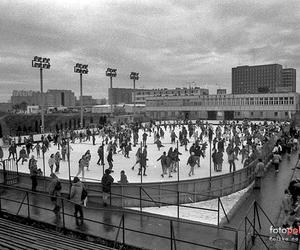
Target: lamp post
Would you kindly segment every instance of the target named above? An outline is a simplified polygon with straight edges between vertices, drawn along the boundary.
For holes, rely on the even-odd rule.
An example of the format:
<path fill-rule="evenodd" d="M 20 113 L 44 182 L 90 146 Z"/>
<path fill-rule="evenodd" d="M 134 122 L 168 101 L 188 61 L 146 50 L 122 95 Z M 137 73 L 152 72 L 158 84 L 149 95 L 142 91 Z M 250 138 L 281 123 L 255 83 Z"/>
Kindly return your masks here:
<path fill-rule="evenodd" d="M 88 74 L 88 65 L 84 64 L 75 63 L 77 64 L 74 67 L 74 72 L 76 73 L 80 73 L 80 104 L 81 108 L 80 113 L 80 124 L 81 130 L 83 127 L 83 106 L 82 89 L 82 74 Z"/>
<path fill-rule="evenodd" d="M 32 67 L 39 68 L 40 70 L 40 80 L 41 98 L 41 123 L 42 121 L 41 128 L 41 134 L 45 133 L 44 132 L 44 102 L 43 85 L 43 69 L 50 69 L 50 58 L 44 58 L 36 56 L 35 56 L 33 60 L 32 61 Z"/>
<path fill-rule="evenodd" d="M 133 112 L 134 110 L 134 116 L 132 117 L 135 117 L 136 113 L 136 100 L 135 85 L 135 81 L 138 80 L 139 80 L 139 73 L 135 72 L 131 72 L 130 77 L 131 80 L 132 78 L 133 82 L 133 94 L 134 104 L 134 108 Z"/>
<path fill-rule="evenodd" d="M 106 76 L 110 77 L 110 91 L 112 92 L 112 83 L 112 78 L 117 76 L 117 69 L 107 68 L 106 72 Z M 111 115 L 113 111 L 112 104 L 113 106 L 112 99 L 112 93 L 111 94 L 109 98 L 109 100 L 111 108 Z"/>

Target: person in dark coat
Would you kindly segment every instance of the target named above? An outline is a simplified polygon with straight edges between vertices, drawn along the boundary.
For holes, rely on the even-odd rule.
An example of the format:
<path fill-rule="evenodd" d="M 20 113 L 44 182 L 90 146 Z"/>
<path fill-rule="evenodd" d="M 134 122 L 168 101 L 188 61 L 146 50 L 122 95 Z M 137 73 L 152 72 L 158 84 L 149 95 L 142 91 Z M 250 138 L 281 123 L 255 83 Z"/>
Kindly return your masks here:
<path fill-rule="evenodd" d="M 118 183 L 123 184 L 127 184 L 128 182 L 128 180 L 124 170 L 123 169 L 120 173 L 120 181 L 118 181 Z"/>
<path fill-rule="evenodd" d="M 103 196 L 103 200 L 104 206 L 107 206 L 107 199 L 108 199 L 111 192 L 111 185 L 114 181 L 114 178 L 109 174 L 111 173 L 110 169 L 106 169 L 101 181 L 102 185 Z"/>
<path fill-rule="evenodd" d="M 76 224 L 79 225 L 79 221 L 80 219 L 80 224 L 84 223 L 83 222 L 83 212 L 82 205 L 83 207 L 82 193 L 85 188 L 82 182 L 81 183 L 78 177 L 74 177 L 72 186 L 71 188 L 70 199 L 74 204 L 74 208 L 75 210 L 74 215 L 76 220 Z M 79 214 L 79 219 L 78 218 L 78 212 Z"/>
<path fill-rule="evenodd" d="M 22 147 L 22 148 L 19 153 L 19 157 L 17 161 L 16 162 L 18 165 L 18 162 L 22 159 L 21 165 L 22 163 L 22 166 L 24 162 L 28 160 L 25 159 L 27 158 L 27 154 L 25 148 L 26 147 Z"/>
<path fill-rule="evenodd" d="M 52 179 L 49 186 L 49 195 L 51 195 L 51 201 L 54 206 L 53 211 L 58 219 L 60 218 L 59 212 L 60 210 L 60 206 L 59 199 L 58 199 L 61 195 L 61 188 L 62 190 L 61 184 L 57 176 L 53 173 L 50 174 L 52 175 L 50 175 Z"/>
<path fill-rule="evenodd" d="M 99 166 L 101 161 L 101 165 L 104 165 L 104 145 L 102 145 L 104 144 L 100 145 L 97 152 L 99 157 L 99 159 L 97 163 Z"/>
<path fill-rule="evenodd" d="M 38 186 L 37 179 L 38 170 L 37 167 L 37 161 L 35 160 L 33 154 L 31 158 L 29 161 L 30 179 L 31 177 L 32 183 L 32 191 L 36 192 L 37 184 Z"/>
<path fill-rule="evenodd" d="M 0 161 L 2 161 L 4 156 L 4 153 L 2 147 L 0 145 Z"/>
<path fill-rule="evenodd" d="M 113 151 L 112 147 L 109 151 L 109 152 L 107 156 L 107 160 L 109 167 L 110 172 L 115 172 L 112 170 L 113 166 L 113 162 L 112 164 L 113 160 L 112 156 L 113 152 Z"/>

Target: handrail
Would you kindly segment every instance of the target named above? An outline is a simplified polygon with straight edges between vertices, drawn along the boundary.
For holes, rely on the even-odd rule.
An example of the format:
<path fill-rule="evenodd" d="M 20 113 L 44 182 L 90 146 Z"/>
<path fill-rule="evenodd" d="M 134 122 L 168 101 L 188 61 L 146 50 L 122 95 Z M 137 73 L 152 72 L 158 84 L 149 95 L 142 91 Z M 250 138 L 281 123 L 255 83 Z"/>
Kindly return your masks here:
<path fill-rule="evenodd" d="M 109 207 L 111 208 L 103 207 L 90 207 L 91 209 L 95 209 L 104 211 L 113 212 L 122 212 L 126 211 L 126 213 L 131 214 L 140 215 L 140 212 L 134 210 L 128 209 L 120 209 L 116 207 Z M 8 186 L 1 184 L 0 183 L 0 188 L 12 189 L 20 191 L 38 195 L 50 198 L 54 196 L 52 196 L 46 193 L 35 192 L 28 189 L 21 188 L 13 186 Z M 187 224 L 200 225 L 204 225 L 208 227 L 216 228 L 217 230 L 217 226 L 211 224 L 207 224 L 199 222 L 187 220 L 184 219 L 179 221 L 186 223 Z M 150 217 L 156 218 L 169 221 L 171 219 L 165 219 L 169 216 L 163 216 L 155 214 L 147 213 L 144 212 L 145 216 Z M 59 199 L 62 199 L 71 204 L 73 205 L 77 204 L 72 201 L 68 199 L 61 196 Z M 228 231 L 234 231 L 235 233 L 236 229 L 235 228 L 227 227 L 226 225 L 226 228 L 218 228 L 220 229 Z M 1 192 L 0 194 L 0 199 L 1 197 Z M 14 201 L 16 200 L 12 200 L 10 201 Z"/>
<path fill-rule="evenodd" d="M 22 206 L 24 203 L 25 199 L 27 195 L 27 194 L 26 192 L 23 198 L 22 202 L 21 202 L 16 215 L 18 215 L 20 211 Z"/>
<path fill-rule="evenodd" d="M 142 186 L 140 187 L 143 192 L 148 196 L 146 197 L 150 197 L 149 198 L 155 205 L 156 203 L 159 208 L 160 207 L 159 203 L 157 204 L 157 202 L 146 192 Z"/>
<path fill-rule="evenodd" d="M 124 212 L 122 216 L 123 224 L 123 228 L 124 242 L 125 240 L 125 231 L 128 231 L 143 234 L 145 235 L 157 237 L 170 240 L 170 237 L 165 236 L 147 232 L 140 231 L 133 229 L 125 227 L 124 218 Z M 179 242 L 196 246 L 204 247 L 212 249 L 220 249 L 215 247 L 189 241 L 181 239 L 176 239 L 177 242 Z M 89 221 L 95 223 L 111 226 L 115 228 L 119 228 L 116 225 L 102 222 L 93 220 L 92 219 L 84 218 L 85 221 Z M 29 203 L 29 199 L 28 201 L 28 209 L 27 214 L 29 219 L 30 217 L 29 208 L 32 207 L 50 211 L 50 209 L 34 205 Z M 63 229 L 66 229 L 65 225 L 64 220 L 65 222 L 65 216 L 75 217 L 74 216 L 73 214 L 66 213 L 63 208 L 62 210 L 63 222 Z M 47 197 L 50 195 L 46 195 L 41 193 L 32 192 L 28 190 L 21 190 L 24 192 L 28 195 L 30 193 Z M 16 203 L 20 203 L 20 201 L 18 201 L 10 199 L 5 198 L 0 195 L 0 203 L 1 205 L 1 200 L 9 200 Z M 5 188 L 10 189 L 15 189 L 10 187 L 5 186 Z M 236 230 L 231 230 L 223 229 L 229 231 L 236 232 Z M 67 200 L 62 197 L 61 196 L 61 201 L 65 200 Z M 174 220 L 167 220 L 171 222 Z M 2 213 L 2 210 L 0 210 L 0 213 Z M 71 203 L 73 202 L 69 201 L 67 201 Z M 120 229 L 121 225 L 119 225 Z M 64 207 L 64 205 L 61 206 Z"/>
<path fill-rule="evenodd" d="M 218 203 L 221 204 L 222 209 L 224 214 L 226 218 L 228 223 L 229 223 L 229 219 L 226 212 L 220 197 L 218 199 Z"/>

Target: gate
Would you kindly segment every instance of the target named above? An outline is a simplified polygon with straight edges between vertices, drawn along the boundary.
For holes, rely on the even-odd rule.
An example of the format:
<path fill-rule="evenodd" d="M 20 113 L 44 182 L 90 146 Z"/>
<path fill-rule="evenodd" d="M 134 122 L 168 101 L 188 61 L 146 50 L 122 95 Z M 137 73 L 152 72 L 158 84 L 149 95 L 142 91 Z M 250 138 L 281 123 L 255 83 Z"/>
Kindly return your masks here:
<path fill-rule="evenodd" d="M 0 183 L 8 185 L 10 185 L 18 183 L 19 179 L 18 174 L 18 167 L 15 160 L 13 159 L 6 159 L 1 161 L 0 162 Z"/>

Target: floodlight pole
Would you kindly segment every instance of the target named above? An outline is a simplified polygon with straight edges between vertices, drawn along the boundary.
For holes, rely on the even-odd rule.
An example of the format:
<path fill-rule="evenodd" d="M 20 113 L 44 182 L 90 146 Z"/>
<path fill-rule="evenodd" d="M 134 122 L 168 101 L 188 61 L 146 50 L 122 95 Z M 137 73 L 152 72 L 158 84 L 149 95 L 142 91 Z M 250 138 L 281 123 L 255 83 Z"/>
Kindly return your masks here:
<path fill-rule="evenodd" d="M 112 97 L 112 75 L 110 75 L 110 84 L 111 96 Z M 110 103 L 110 105 L 111 115 L 113 111 L 113 107 L 112 98 L 111 98 Z"/>
<path fill-rule="evenodd" d="M 43 86 L 43 68 L 40 68 L 40 81 L 41 97 L 41 134 L 44 134 L 44 101 Z"/>
<path fill-rule="evenodd" d="M 82 130 L 83 128 L 83 102 L 82 91 L 83 93 L 82 88 L 82 73 L 80 73 L 80 107 L 81 105 L 80 112 L 80 126 Z"/>
<path fill-rule="evenodd" d="M 136 115 L 136 95 L 135 90 L 136 86 L 135 81 L 135 76 L 133 79 L 133 90 L 134 104 L 134 118 Z"/>

